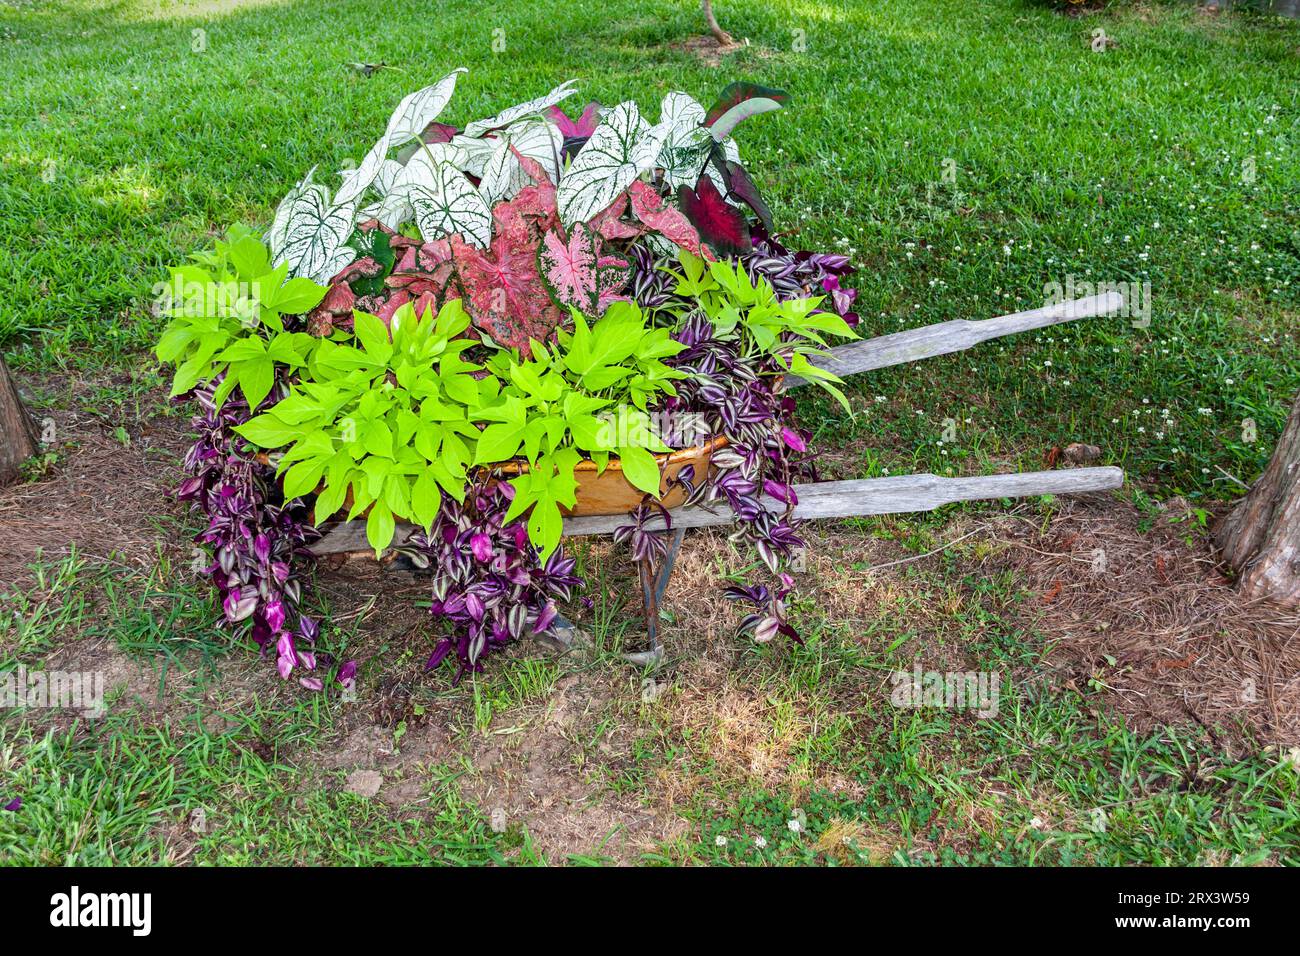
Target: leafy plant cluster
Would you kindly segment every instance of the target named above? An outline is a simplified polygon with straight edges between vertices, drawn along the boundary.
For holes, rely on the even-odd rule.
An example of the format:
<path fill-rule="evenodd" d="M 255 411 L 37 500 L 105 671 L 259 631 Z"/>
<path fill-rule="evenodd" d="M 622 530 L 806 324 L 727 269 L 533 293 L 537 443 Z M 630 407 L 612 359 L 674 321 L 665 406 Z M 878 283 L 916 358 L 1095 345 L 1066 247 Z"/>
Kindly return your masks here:
<path fill-rule="evenodd" d="M 794 483 L 812 473 L 780 379 L 798 374 L 844 401 L 835 378 L 810 362 L 835 337 L 853 337 L 852 291 L 839 284 L 851 270 L 842 256 L 787 251 L 771 234 L 771 215 L 742 166 L 730 132 L 747 116 L 779 107 L 784 93 L 734 83 L 708 113 L 685 93 L 668 94 L 652 127 L 631 102 L 603 111 L 592 104 L 574 121 L 558 107 L 571 85 L 461 129 L 436 122 L 461 70 L 400 103 L 380 141 L 333 195 L 309 175 L 284 199 L 264 243 L 240 228 L 173 274 L 169 324 L 156 351 L 177 368 L 173 394 L 195 394 L 205 412 L 183 495 L 208 513 L 214 577 L 229 621 L 251 620 L 255 637 L 286 678 L 297 670 L 316 689 L 315 622 L 299 613 L 303 546 L 323 522 L 364 518 L 371 547 L 401 549 L 433 576 L 432 614 L 451 631 L 434 645 L 430 667 L 455 654 L 462 673 L 479 670 L 487 653 L 529 631 L 546 631 L 580 582 L 560 546 L 564 512 L 577 504 L 579 464 L 599 474 L 613 464 L 644 497 L 631 530 L 620 534 L 647 563 L 662 555 L 662 535 L 647 528 L 663 489 L 659 460 L 681 436 L 658 428 L 673 416 L 704 415 L 708 432 L 728 438 L 707 475 L 679 474 L 692 502 L 724 501 L 737 517 L 737 536 L 753 546 L 781 583 L 736 592 L 761 606 L 743 625 L 761 641 L 791 630 L 784 611 L 792 581 L 782 564 L 799 543 L 793 529 Z M 399 521 L 421 530 L 398 540 Z M 355 679 L 351 661 L 337 679 Z"/>
<path fill-rule="evenodd" d="M 250 407 L 257 407 L 274 387 L 277 364 L 291 370 L 302 366 L 314 340 L 304 332 L 286 329 L 285 316 L 297 316 L 316 308 L 328 290 L 307 278 L 289 278 L 287 263 L 272 267 L 269 249 L 248 228 L 236 226 L 209 252 L 192 255 L 192 263 L 171 269 L 171 282 L 157 290 L 163 299 L 162 312 L 171 318 L 155 348 L 159 360 L 178 366 L 171 391 L 174 397 L 221 378 L 213 393 L 218 408 L 237 387 Z"/>
<path fill-rule="evenodd" d="M 557 548 L 562 529 L 562 508 L 575 505 L 577 462 L 588 456 L 603 470 L 615 454 L 629 482 L 649 494 L 659 494 L 659 469 L 652 452 L 670 450 L 657 435 L 645 408 L 660 395 L 674 394 L 673 380 L 683 376 L 662 361 L 682 350 L 666 329 L 647 328 L 641 309 L 632 303 L 618 302 L 591 326 L 575 312 L 573 333 L 564 333 L 555 355 L 535 341 L 529 357 L 498 351 L 484 365 L 467 361 L 463 354 L 476 343 L 460 337 L 470 323 L 459 299 L 444 304 L 438 315 L 417 316 L 409 303 L 398 309 L 387 328 L 377 317 L 357 311 L 352 332 L 318 340 L 297 380 L 282 399 L 235 430 L 257 447 L 274 451 L 287 498 L 315 493 L 315 521 L 325 522 L 346 505 L 348 521 L 365 513 L 368 542 L 379 552 L 392 543 L 397 520 L 413 521 L 429 533 L 447 494 L 462 503 L 472 471 L 519 459 L 507 521 L 527 514 L 528 537 L 546 558 Z M 596 414 L 618 403 L 631 403 L 618 429 Z"/>

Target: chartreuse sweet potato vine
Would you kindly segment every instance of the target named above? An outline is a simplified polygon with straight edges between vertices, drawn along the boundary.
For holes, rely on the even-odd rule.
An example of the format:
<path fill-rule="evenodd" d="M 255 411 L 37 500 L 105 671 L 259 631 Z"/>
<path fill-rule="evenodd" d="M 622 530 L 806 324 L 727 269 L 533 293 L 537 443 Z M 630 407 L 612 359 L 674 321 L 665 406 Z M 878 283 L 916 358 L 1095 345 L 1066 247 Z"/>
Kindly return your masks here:
<path fill-rule="evenodd" d="M 678 280 L 674 292 L 691 304 L 687 307 L 666 307 L 680 320 L 698 307 L 710 321 L 714 336 L 722 341 L 736 340 L 741 358 L 771 355 L 785 370 L 827 390 L 851 416 L 852 411 L 843 393 L 835 386 L 843 381 L 833 374 L 810 363 L 808 356 L 822 354 L 829 348 L 825 334 L 851 339 L 858 337 L 842 317 L 832 312 L 817 311 L 823 297 L 778 298 L 771 283 L 760 277 L 755 283 L 743 264 L 723 262 L 708 263 L 686 251 L 678 249 L 677 256 L 682 271 L 666 270 Z"/>
<path fill-rule="evenodd" d="M 315 516 L 317 524 L 335 514 L 350 497 L 349 519 L 367 511 L 367 539 L 377 551 L 391 543 L 397 517 L 430 527 L 437 515 L 444 492 L 462 500 L 478 432 L 468 412 L 479 403 L 480 390 L 496 391 L 490 378 L 477 381 L 470 375 L 481 367 L 462 359 L 461 353 L 475 342 L 458 337 L 470 322 L 458 299 L 449 301 L 435 317 L 428 311 L 418 318 L 409 304 L 394 313 L 390 331 L 378 318 L 358 311 L 354 317 L 355 343 L 321 338 L 288 395 L 268 410 L 235 430 L 254 444 L 265 449 L 286 449 L 277 462 L 287 499 L 319 490 Z"/>
<path fill-rule="evenodd" d="M 523 456 L 530 469 L 511 481 L 516 493 L 505 519 L 508 523 L 532 507 L 528 525 L 530 540 L 547 556 L 558 544 L 563 526 L 560 506 L 573 507 L 576 493 L 575 466 L 585 455 L 604 470 L 612 453 L 619 457 L 625 478 L 639 490 L 657 497 L 660 492 L 660 470 L 652 452 L 670 451 L 658 435 L 646 410 L 648 402 L 659 393 L 676 394 L 671 380 L 685 376 L 662 362 L 685 347 L 671 338 L 669 330 L 648 328 L 642 310 L 633 303 L 615 302 L 591 328 L 580 313 L 573 312 L 574 332 L 560 335 L 560 345 L 553 354 L 534 340 L 529 361 L 519 361 L 516 355 L 489 363 L 499 371 L 502 387 L 496 400 L 475 410 L 475 418 L 488 422 L 477 448 L 477 465 Z M 595 413 L 623 405 L 617 424 Z"/>
<path fill-rule="evenodd" d="M 375 316 L 354 312 L 354 338 L 343 332 L 315 341 L 286 397 L 235 430 L 259 448 L 284 451 L 277 456 L 286 500 L 317 492 L 315 520 L 321 523 L 349 503 L 348 519 L 366 513 L 367 540 L 378 552 L 392 543 L 397 518 L 431 529 L 445 494 L 462 501 L 472 468 L 519 458 L 528 463 L 527 470 L 510 480 L 515 492 L 507 522 L 531 509 L 528 537 L 545 557 L 557 546 L 562 528 L 561 506 L 574 505 L 576 462 L 589 455 L 603 470 L 611 454 L 618 455 L 629 481 L 648 493 L 659 494 L 659 472 L 652 451 L 669 451 L 652 427 L 646 406 L 658 393 L 673 394 L 672 379 L 683 377 L 661 361 L 683 349 L 664 329 L 648 329 L 639 307 L 617 302 L 593 327 L 575 312 L 573 334 L 566 334 L 555 356 L 534 341 L 530 360 L 501 350 L 484 367 L 464 360 L 461 353 L 478 343 L 460 336 L 470 325 L 460 299 L 452 299 L 436 314 L 416 315 L 410 303 L 396 310 L 389 329 Z M 595 413 L 628 401 L 635 407 L 620 417 L 618 428 Z"/>
<path fill-rule="evenodd" d="M 167 303 L 163 310 L 171 319 L 154 351 L 160 360 L 177 366 L 171 391 L 172 396 L 181 395 L 224 374 L 214 393 L 218 409 L 237 385 L 251 408 L 256 408 L 270 392 L 275 382 L 276 364 L 299 369 L 316 340 L 304 332 L 286 332 L 282 316 L 304 314 L 319 305 L 327 290 L 308 278 L 287 278 L 288 265 L 272 267 L 269 249 L 246 227 L 231 228 L 225 240 L 218 240 L 212 252 L 192 255 L 193 263 L 171 269 L 171 282 L 157 290 Z"/>

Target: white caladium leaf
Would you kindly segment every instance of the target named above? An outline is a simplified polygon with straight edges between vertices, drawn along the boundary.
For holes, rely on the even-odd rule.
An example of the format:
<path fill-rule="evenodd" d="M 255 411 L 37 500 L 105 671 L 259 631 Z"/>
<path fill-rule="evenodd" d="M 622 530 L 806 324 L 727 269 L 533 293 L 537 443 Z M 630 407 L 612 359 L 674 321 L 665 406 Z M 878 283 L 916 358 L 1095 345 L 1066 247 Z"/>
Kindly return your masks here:
<path fill-rule="evenodd" d="M 517 159 L 510 149 L 510 144 L 507 138 L 501 137 L 494 148 L 481 178 L 479 189 L 485 200 L 491 205 L 511 197 L 527 183 L 519 181 L 523 178 L 523 172 Z"/>
<path fill-rule="evenodd" d="M 706 162 L 712 137 L 703 126 L 706 111 L 694 98 L 680 91 L 667 93 L 662 102 L 660 125 L 667 125 L 669 132 L 658 158 L 658 164 L 664 171 L 665 182 L 674 190 L 681 185 L 695 186 Z"/>
<path fill-rule="evenodd" d="M 437 166 L 449 165 L 461 170 L 468 169 L 470 164 L 469 152 L 453 141 L 449 143 L 424 144 L 406 161 L 403 175 L 394 184 L 393 188 L 397 188 L 404 182 L 417 182 L 428 178 Z"/>
<path fill-rule="evenodd" d="M 271 226 L 265 237 L 275 262 L 282 262 L 286 236 L 290 215 L 294 206 L 309 189 L 320 188 L 311 182 L 317 166 L 313 166 L 299 183 L 294 186 L 283 198 L 278 206 Z"/>
<path fill-rule="evenodd" d="M 462 67 L 455 70 L 432 85 L 409 95 L 401 101 L 390 119 L 386 133 L 390 147 L 399 146 L 419 136 L 428 125 L 439 116 L 453 95 L 458 76 L 468 71 Z"/>
<path fill-rule="evenodd" d="M 557 104 L 577 91 L 573 87 L 577 80 L 570 80 L 539 98 L 507 108 L 489 119 L 472 122 L 466 126 L 464 132 L 467 137 L 478 137 L 487 132 L 505 127 L 519 119 L 539 114 L 550 107 Z"/>
<path fill-rule="evenodd" d="M 672 132 L 672 127 L 662 122 L 646 129 L 636 142 L 633 153 L 633 162 L 639 170 L 653 169 L 659 165 L 659 157 Z"/>
<path fill-rule="evenodd" d="M 376 204 L 366 210 L 362 215 L 366 218 L 373 218 L 377 220 L 383 225 L 395 232 L 399 232 L 403 225 L 411 219 L 413 211 L 405 188 L 391 190 Z"/>
<path fill-rule="evenodd" d="M 636 163 L 637 144 L 648 128 L 636 104 L 630 100 L 612 109 L 587 142 L 577 154 L 557 187 L 557 204 L 562 221 L 567 225 L 584 222 L 608 206 L 626 189 L 642 170 Z"/>
<path fill-rule="evenodd" d="M 288 263 L 290 276 L 308 278 L 323 284 L 356 258 L 355 252 L 346 245 L 354 229 L 358 202 L 354 199 L 346 203 L 331 202 L 326 186 L 310 183 L 310 174 L 286 199 L 287 207 L 279 247 L 274 259 L 275 264 Z"/>
<path fill-rule="evenodd" d="M 345 173 L 337 195 L 345 203 L 360 197 L 374 181 L 386 159 L 389 146 L 387 137 L 383 137 L 368 151 L 356 168 Z"/>
<path fill-rule="evenodd" d="M 559 164 L 564 139 L 553 124 L 539 120 L 531 122 L 520 122 L 496 134 L 489 142 L 495 143 L 489 160 L 481 177 L 480 190 L 490 204 L 513 198 L 518 192 L 532 182 L 532 177 L 525 172 L 514 151 L 537 161 L 553 182 L 558 178 Z"/>
<path fill-rule="evenodd" d="M 710 151 L 716 141 L 710 130 L 703 125 L 706 114 L 703 106 L 686 93 L 675 91 L 667 94 L 662 101 L 660 125 L 670 126 L 670 132 L 659 155 L 657 164 L 663 171 L 665 183 L 674 191 L 684 184 L 694 189 L 702 173 L 706 173 L 725 197 L 727 193 L 721 174 L 714 165 L 708 162 Z M 727 138 L 722 144 L 724 156 L 728 161 L 739 162 L 739 151 L 734 139 Z M 728 199 L 735 206 L 735 201 Z"/>
<path fill-rule="evenodd" d="M 422 145 L 408 160 L 404 167 L 397 163 L 398 171 L 385 191 L 373 217 L 392 230 L 397 231 L 412 218 L 414 211 L 409 198 L 409 191 L 414 184 L 433 182 L 435 168 L 442 164 L 448 164 L 460 169 L 464 169 L 468 160 L 467 153 L 454 143 L 436 143 Z"/>
<path fill-rule="evenodd" d="M 390 119 L 384 135 L 372 146 L 354 172 L 347 176 L 336 197 L 337 203 L 346 203 L 358 198 L 376 180 L 391 149 L 419 136 L 426 126 L 440 115 L 452 96 L 458 76 L 467 70 L 459 68 L 434 84 L 408 95 L 400 103 Z"/>
<path fill-rule="evenodd" d="M 468 244 L 485 249 L 491 241 L 491 212 L 487 201 L 461 170 L 449 163 L 442 163 L 430 170 L 428 176 L 422 176 L 407 187 L 406 194 L 413 210 L 415 222 L 425 241 L 458 233 Z"/>
<path fill-rule="evenodd" d="M 392 189 L 395 182 L 405 168 L 402 164 L 390 159 L 384 159 L 372 185 L 375 192 L 381 198 L 387 195 Z"/>
<path fill-rule="evenodd" d="M 519 153 L 538 162 L 554 184 L 560 179 L 564 136 L 555 124 L 544 120 L 537 120 L 513 124 L 504 134 Z"/>
<path fill-rule="evenodd" d="M 677 129 L 690 130 L 702 126 L 706 115 L 703 106 L 690 95 L 681 91 L 670 91 L 661 102 L 661 122 L 667 123 Z"/>
<path fill-rule="evenodd" d="M 461 168 L 473 175 L 482 178 L 495 144 L 491 141 L 462 135 L 456 135 L 449 144 L 463 150 L 465 157 Z"/>

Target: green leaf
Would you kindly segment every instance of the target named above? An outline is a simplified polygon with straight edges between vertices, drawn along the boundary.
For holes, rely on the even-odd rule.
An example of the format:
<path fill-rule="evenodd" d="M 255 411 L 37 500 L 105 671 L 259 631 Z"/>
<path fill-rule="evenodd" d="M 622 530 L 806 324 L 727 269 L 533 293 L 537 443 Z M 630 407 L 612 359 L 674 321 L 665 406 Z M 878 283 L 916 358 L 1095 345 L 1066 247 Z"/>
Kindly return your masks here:
<path fill-rule="evenodd" d="M 314 522 L 319 525 L 336 513 L 343 503 L 346 496 L 348 485 L 346 480 L 337 481 L 331 476 L 325 487 L 317 497 L 315 505 Z"/>
<path fill-rule="evenodd" d="M 239 386 L 247 401 L 250 409 L 256 409 L 271 391 L 275 378 L 275 362 L 267 356 L 238 363 Z"/>
<path fill-rule="evenodd" d="M 196 386 L 200 381 L 210 377 L 213 372 L 210 362 L 200 356 L 195 356 L 183 364 L 178 368 L 173 380 L 170 397 L 174 397 L 188 392 Z"/>
<path fill-rule="evenodd" d="M 431 473 L 425 470 L 418 475 L 413 485 L 411 493 L 411 508 L 415 519 L 428 534 L 441 506 L 441 493 Z"/>
<path fill-rule="evenodd" d="M 260 448 L 273 449 L 286 445 L 300 437 L 301 433 L 300 429 L 283 423 L 269 412 L 255 417 L 242 425 L 234 427 L 234 431 Z"/>
<path fill-rule="evenodd" d="M 267 272 L 270 268 L 270 254 L 266 247 L 256 238 L 249 235 L 229 244 L 228 254 L 239 278 L 243 280 L 250 280 Z"/>
<path fill-rule="evenodd" d="M 389 459 L 394 457 L 393 444 L 393 435 L 386 421 L 376 419 L 359 424 L 361 445 L 371 454 Z"/>
<path fill-rule="evenodd" d="M 309 459 L 295 464 L 285 473 L 283 481 L 283 492 L 286 500 L 299 497 L 315 490 L 319 483 L 325 467 L 325 463 L 319 459 Z"/>
<path fill-rule="evenodd" d="M 393 348 L 387 328 L 379 318 L 368 313 L 354 311 L 354 330 L 366 353 L 373 362 L 380 364 L 387 363 L 393 354 Z"/>
<path fill-rule="evenodd" d="M 173 363 L 184 353 L 195 337 L 195 331 L 190 325 L 177 322 L 168 326 L 155 347 L 155 354 L 161 362 Z"/>
<path fill-rule="evenodd" d="M 539 550 L 542 560 L 546 560 L 559 544 L 563 529 L 563 517 L 556 503 L 549 498 L 540 498 L 533 506 L 528 523 L 528 531 L 530 540 Z"/>
<path fill-rule="evenodd" d="M 314 343 L 313 337 L 306 333 L 280 333 L 272 338 L 266 350 L 266 354 L 274 360 L 288 366 L 297 368 L 306 364 L 305 356 Z"/>
<path fill-rule="evenodd" d="M 395 522 L 392 512 L 383 500 L 374 502 L 367 519 L 366 526 L 367 541 L 375 551 L 377 556 L 391 544 L 395 531 Z"/>
<path fill-rule="evenodd" d="M 524 436 L 521 428 L 513 423 L 506 422 L 490 425 L 483 431 L 478 441 L 473 464 L 487 464 L 511 459 L 517 454 Z"/>
<path fill-rule="evenodd" d="M 621 447 L 618 452 L 624 474 L 629 482 L 644 492 L 658 498 L 660 494 L 661 473 L 655 457 L 646 449 L 633 446 Z"/>

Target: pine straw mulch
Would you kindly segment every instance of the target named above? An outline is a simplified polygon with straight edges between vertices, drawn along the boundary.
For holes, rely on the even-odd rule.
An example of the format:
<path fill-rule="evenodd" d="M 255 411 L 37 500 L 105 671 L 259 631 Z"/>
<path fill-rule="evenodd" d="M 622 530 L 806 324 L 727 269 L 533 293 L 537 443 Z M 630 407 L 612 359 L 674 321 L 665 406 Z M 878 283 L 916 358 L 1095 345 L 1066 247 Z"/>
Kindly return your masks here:
<path fill-rule="evenodd" d="M 1069 499 L 1045 529 L 1025 520 L 996 524 L 996 537 L 1009 544 L 992 562 L 1011 569 L 1033 595 L 1038 629 L 1054 643 L 1047 658 L 1065 681 L 1083 689 L 1094 679 L 1105 685 L 1112 704 L 1136 731 L 1189 722 L 1200 726 L 1221 746 L 1240 755 L 1240 744 L 1300 746 L 1300 610 L 1244 600 L 1224 577 L 1204 535 L 1187 543 L 1186 506 L 1174 499 L 1146 534 L 1139 530 L 1141 516 L 1132 506 L 1093 494 Z"/>
<path fill-rule="evenodd" d="M 39 480 L 0 487 L 0 590 L 27 584 L 32 578 L 30 567 L 41 555 L 48 559 L 64 555 L 74 546 L 81 556 L 93 562 L 106 562 L 111 556 L 146 567 L 161 549 L 181 556 L 190 554 L 191 542 L 175 540 L 175 519 L 182 511 L 173 494 L 180 477 L 180 462 L 189 443 L 189 414 L 131 416 L 124 411 L 121 420 L 111 420 L 98 413 L 81 411 L 75 398 L 65 407 L 34 408 L 38 421 L 53 421 L 55 439 L 49 447 L 60 455 L 50 472 Z M 19 375 L 25 401 L 34 392 L 46 399 L 73 396 L 87 385 L 69 376 L 43 376 L 37 381 Z M 165 391 L 143 397 L 143 408 L 156 409 L 166 402 Z M 126 432 L 126 444 L 114 432 L 119 426 Z"/>

